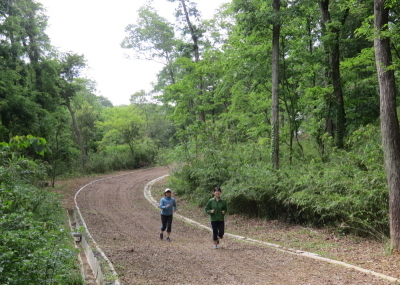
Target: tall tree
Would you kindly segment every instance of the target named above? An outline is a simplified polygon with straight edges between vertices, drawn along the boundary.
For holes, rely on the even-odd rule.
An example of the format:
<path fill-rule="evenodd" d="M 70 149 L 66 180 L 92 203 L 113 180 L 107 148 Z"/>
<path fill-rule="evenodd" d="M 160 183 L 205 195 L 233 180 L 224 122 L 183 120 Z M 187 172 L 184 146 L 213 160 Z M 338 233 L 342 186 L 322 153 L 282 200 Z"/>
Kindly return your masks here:
<path fill-rule="evenodd" d="M 104 101 L 96 96 L 94 93 L 95 91 L 95 83 L 90 80 L 84 79 L 78 79 L 76 82 L 83 86 L 80 91 L 73 97 L 72 106 L 75 111 L 75 115 L 83 141 L 87 156 L 89 157 L 90 153 L 93 153 L 97 151 L 97 141 L 101 140 L 102 135 L 95 126 L 95 122 L 98 121 L 102 110 L 104 106 L 102 106 L 100 100 Z"/>
<path fill-rule="evenodd" d="M 48 111 L 52 112 L 55 105 L 45 103 L 44 97 L 50 97 L 48 93 L 42 92 L 42 75 L 43 63 L 48 61 L 44 59 L 44 53 L 49 47 L 49 40 L 44 31 L 47 23 L 40 4 L 31 0 L 0 1 L 0 36 L 1 40 L 0 49 L 0 138 L 6 140 L 15 135 L 33 134 L 45 137 L 47 135 L 46 128 L 43 128 L 43 119 L 48 115 Z"/>
<path fill-rule="evenodd" d="M 145 124 L 145 135 L 152 139 L 159 147 L 167 147 L 171 145 L 171 139 L 175 131 L 173 123 L 167 118 L 168 112 L 172 112 L 173 107 L 167 104 L 162 105 L 149 101 L 150 94 L 146 94 L 145 90 L 142 90 L 133 94 L 132 93 L 130 100 L 131 104 L 141 110 L 144 118 Z"/>
<path fill-rule="evenodd" d="M 280 0 L 273 0 L 272 6 L 274 11 L 275 19 L 273 24 L 272 41 L 272 137 L 272 151 L 273 165 L 274 169 L 279 169 L 279 49 L 280 27 L 280 20 L 279 16 L 280 8 Z"/>
<path fill-rule="evenodd" d="M 67 53 L 63 56 L 61 64 L 61 69 L 60 73 L 61 79 L 59 83 L 60 94 L 63 100 L 63 105 L 66 106 L 71 116 L 73 126 L 81 152 L 82 167 L 85 168 L 87 157 L 86 149 L 84 145 L 83 139 L 75 114 L 75 112 L 72 106 L 72 99 L 76 95 L 78 91 L 82 90 L 82 84 L 77 83 L 76 80 L 79 77 L 81 69 L 85 66 L 85 61 L 83 55 L 80 55 Z"/>
<path fill-rule="evenodd" d="M 167 0 L 173 2 L 179 1 L 179 8 L 175 11 L 177 11 L 176 15 L 179 20 L 182 15 L 184 20 L 181 22 L 184 23 L 182 28 L 184 37 L 187 33 L 191 37 L 192 43 L 191 45 L 195 63 L 199 63 L 201 55 L 200 48 L 201 41 L 200 40 L 203 36 L 203 32 L 202 25 L 200 21 L 200 13 L 197 8 L 195 3 L 188 0 Z M 199 120 L 205 122 L 205 113 L 203 109 L 203 98 L 204 89 L 203 78 L 199 75 L 197 85 L 197 95 L 194 99 L 190 101 L 190 107 L 198 117 Z M 197 20 L 197 26 L 194 20 Z"/>
<path fill-rule="evenodd" d="M 186 0 L 179 0 L 181 4 L 182 9 L 187 26 L 188 29 L 190 33 L 193 44 L 194 60 L 196 62 L 200 61 L 199 40 L 202 35 L 201 31 L 192 23 L 191 16 L 194 17 L 199 17 L 199 13 L 195 7 L 191 7 L 190 11 L 186 5 L 186 1 L 188 1 L 191 5 L 190 1 Z"/>
<path fill-rule="evenodd" d="M 343 94 L 340 72 L 340 31 L 345 22 L 349 12 L 349 8 L 346 8 L 339 20 L 333 20 L 331 16 L 330 7 L 330 0 L 319 1 L 319 5 L 322 16 L 322 25 L 325 36 L 325 44 L 329 52 L 330 60 L 330 72 L 334 91 L 333 110 L 333 115 L 335 119 L 335 136 L 336 146 L 343 149 L 344 143 L 344 139 L 346 127 L 345 123 L 345 112 Z"/>
<path fill-rule="evenodd" d="M 181 45 L 180 41 L 176 39 L 173 25 L 164 18 L 158 15 L 154 8 L 148 5 L 145 5 L 138 10 L 138 18 L 137 23 L 128 25 L 125 30 L 126 35 L 120 46 L 126 49 L 132 49 L 135 53 L 136 58 L 147 60 L 152 60 L 163 64 L 169 76 L 169 83 L 174 84 L 176 80 L 175 75 L 174 61 L 178 56 L 177 48 Z"/>
<path fill-rule="evenodd" d="M 394 248 L 400 250 L 400 177 L 399 173 L 400 165 L 400 130 L 396 107 L 396 92 L 395 75 L 392 66 L 392 59 L 390 43 L 390 38 L 388 34 L 389 20 L 389 12 L 388 1 L 382 0 L 375 0 L 374 5 L 374 11 L 375 21 L 374 19 L 375 35 L 374 41 L 376 62 L 380 91 L 380 105 L 381 119 L 382 145 L 384 156 L 385 167 L 389 191 L 389 205 L 390 231 L 391 243 Z"/>
<path fill-rule="evenodd" d="M 26 15 L 24 18 L 23 24 L 25 35 L 22 39 L 22 43 L 26 50 L 29 57 L 30 63 L 32 67 L 34 77 L 34 81 L 33 83 L 38 90 L 41 90 L 42 86 L 42 70 L 41 63 L 40 59 L 42 58 L 45 49 L 49 49 L 49 38 L 44 32 L 47 25 L 47 17 L 41 13 L 41 7 L 38 3 L 30 1 L 26 1 L 24 4 L 27 6 L 22 6 L 22 9 Z"/>
<path fill-rule="evenodd" d="M 127 106 L 119 106 L 112 108 L 108 108 L 103 111 L 103 120 L 96 122 L 98 127 L 104 134 L 101 142 L 99 142 L 99 149 L 104 150 L 113 145 L 121 145 L 125 144 L 129 146 L 130 151 L 133 156 L 135 153 L 135 148 L 139 141 L 143 138 L 143 134 L 145 127 L 144 119 L 141 111 L 135 105 L 131 105 Z"/>

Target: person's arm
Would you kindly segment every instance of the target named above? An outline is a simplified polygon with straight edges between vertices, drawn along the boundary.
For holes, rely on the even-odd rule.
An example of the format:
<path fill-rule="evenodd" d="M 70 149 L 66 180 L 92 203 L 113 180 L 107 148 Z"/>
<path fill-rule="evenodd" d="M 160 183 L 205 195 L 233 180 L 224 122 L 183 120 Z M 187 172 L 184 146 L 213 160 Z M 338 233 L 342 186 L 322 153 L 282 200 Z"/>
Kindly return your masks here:
<path fill-rule="evenodd" d="M 176 200 L 174 198 L 173 203 L 173 211 L 176 212 L 177 208 Z"/>
<path fill-rule="evenodd" d="M 163 199 L 164 198 L 160 199 L 159 208 L 161 209 L 165 209 L 166 207 L 165 205 L 164 207 Z"/>
<path fill-rule="evenodd" d="M 211 209 L 212 201 L 213 200 L 209 200 L 205 208 L 205 212 L 209 215 L 212 215 L 214 212 L 215 211 Z"/>
<path fill-rule="evenodd" d="M 226 215 L 227 211 L 227 204 L 224 200 L 224 204 L 222 210 L 222 214 L 225 215 Z"/>

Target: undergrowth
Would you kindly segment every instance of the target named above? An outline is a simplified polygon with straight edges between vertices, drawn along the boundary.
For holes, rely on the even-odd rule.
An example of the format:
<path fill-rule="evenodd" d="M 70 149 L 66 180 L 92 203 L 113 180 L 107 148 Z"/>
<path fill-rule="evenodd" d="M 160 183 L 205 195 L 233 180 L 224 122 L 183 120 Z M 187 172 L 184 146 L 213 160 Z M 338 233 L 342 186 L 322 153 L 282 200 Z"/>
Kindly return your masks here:
<path fill-rule="evenodd" d="M 0 278 L 0 284 L 16 285 L 23 284 L 63 284 L 74 285 L 83 284 L 81 272 L 74 243 L 66 222 L 67 216 L 60 203 L 60 197 L 53 193 L 38 187 L 40 181 L 46 176 L 45 169 L 40 161 L 21 156 L 21 151 L 35 143 L 35 138 L 27 137 L 20 137 L 11 144 L 2 143 L 3 147 L 0 151 Z"/>
<path fill-rule="evenodd" d="M 268 147 L 255 143 L 220 145 L 214 143 L 202 148 L 202 155 L 190 156 L 190 147 L 178 148 L 171 157 L 180 162 L 169 179 L 169 187 L 173 187 L 178 195 L 184 196 L 202 207 L 212 195 L 212 189 L 216 186 L 221 186 L 223 194 L 229 205 L 230 213 L 238 213 L 250 216 L 262 217 L 318 227 L 326 226 L 333 227 L 343 233 L 353 233 L 385 240 L 389 234 L 388 207 L 388 194 L 378 128 L 372 126 L 368 126 L 355 131 L 348 139 L 346 148 L 340 150 L 331 146 L 329 139 L 325 143 L 325 153 L 315 152 L 315 143 L 310 139 L 302 141 L 303 151 L 307 156 L 299 154 L 296 158 L 296 151 L 292 151 L 294 158 L 291 164 L 286 159 L 287 149 L 281 149 L 282 158 L 279 170 L 274 170 L 271 166 Z M 199 146 L 197 141 L 197 154 Z"/>

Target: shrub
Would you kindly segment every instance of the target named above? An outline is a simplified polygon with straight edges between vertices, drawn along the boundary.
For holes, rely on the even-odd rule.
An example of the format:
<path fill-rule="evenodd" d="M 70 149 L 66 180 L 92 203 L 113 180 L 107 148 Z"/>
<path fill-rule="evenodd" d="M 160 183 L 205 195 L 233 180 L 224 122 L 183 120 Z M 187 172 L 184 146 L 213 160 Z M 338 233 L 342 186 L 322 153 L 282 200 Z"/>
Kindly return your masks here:
<path fill-rule="evenodd" d="M 70 234 L 64 226 L 65 214 L 55 195 L 28 185 L 7 185 L 3 183 L 0 188 L 0 239 L 0 284 L 68 284 L 70 279 L 77 279 L 76 275 L 79 271 L 76 257 L 77 251 L 73 248 Z"/>
<path fill-rule="evenodd" d="M 44 154 L 45 146 L 43 140 L 29 136 L 25 137 L 17 137 L 9 143 L 0 143 L 0 157 L 1 161 L 0 168 L 0 284 L 83 284 L 77 259 L 77 251 L 73 246 L 73 242 L 70 233 L 65 227 L 66 215 L 59 202 L 59 196 L 34 186 L 46 177 L 44 164 L 39 160 L 23 156 L 24 151 L 32 147 L 39 154 Z"/>
<path fill-rule="evenodd" d="M 318 152 L 307 150 L 313 144 L 304 141 L 304 150 L 308 155 L 302 160 L 296 161 L 292 164 L 287 161 L 281 161 L 281 168 L 276 171 L 271 168 L 269 149 L 260 145 L 251 143 L 243 144 L 204 144 L 202 148 L 197 144 L 196 153 L 202 153 L 192 157 L 193 146 L 189 143 L 177 150 L 174 157 L 178 164 L 169 180 L 170 186 L 176 188 L 179 195 L 186 195 L 201 206 L 211 197 L 213 187 L 220 185 L 229 206 L 229 212 L 280 220 L 315 226 L 333 226 L 346 233 L 350 232 L 381 238 L 389 234 L 388 210 L 388 195 L 378 128 L 371 125 L 358 129 L 347 139 L 346 150 L 339 150 L 329 145 L 329 153 L 322 157 Z"/>

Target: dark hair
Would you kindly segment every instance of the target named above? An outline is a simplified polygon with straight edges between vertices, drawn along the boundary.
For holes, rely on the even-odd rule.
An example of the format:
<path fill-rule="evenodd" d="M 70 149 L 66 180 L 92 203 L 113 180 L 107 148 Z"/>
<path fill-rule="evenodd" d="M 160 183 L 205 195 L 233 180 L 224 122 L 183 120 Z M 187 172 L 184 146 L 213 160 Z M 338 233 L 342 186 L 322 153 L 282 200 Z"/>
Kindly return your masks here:
<path fill-rule="evenodd" d="M 221 187 L 215 187 L 214 190 L 215 193 L 217 191 L 222 192 L 220 188 Z"/>

